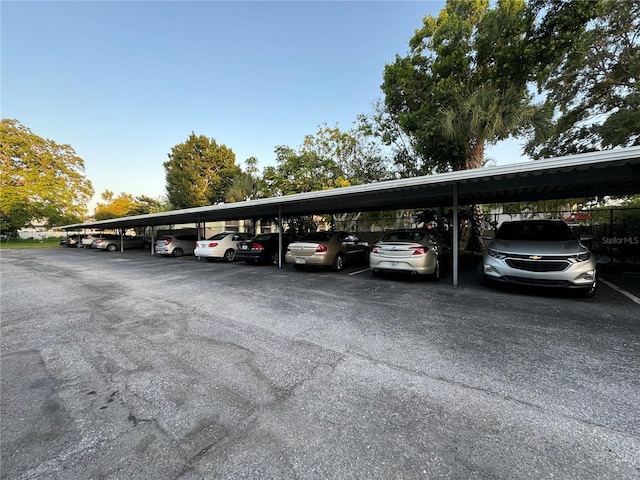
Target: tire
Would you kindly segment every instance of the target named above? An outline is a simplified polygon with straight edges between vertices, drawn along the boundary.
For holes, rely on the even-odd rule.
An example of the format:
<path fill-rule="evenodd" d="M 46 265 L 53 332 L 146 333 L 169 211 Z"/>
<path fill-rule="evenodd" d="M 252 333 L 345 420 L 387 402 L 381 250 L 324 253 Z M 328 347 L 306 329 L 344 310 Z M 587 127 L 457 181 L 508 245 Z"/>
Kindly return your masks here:
<path fill-rule="evenodd" d="M 276 266 L 280 265 L 279 264 L 279 259 L 280 257 L 278 253 L 272 253 L 270 259 L 270 264 Z"/>
<path fill-rule="evenodd" d="M 336 255 L 336 256 L 331 267 L 331 269 L 335 272 L 339 272 L 343 270 L 344 268 L 344 256 L 340 253 Z"/>
<path fill-rule="evenodd" d="M 441 274 L 440 267 L 440 260 L 438 257 L 436 260 L 436 264 L 433 273 L 428 276 L 430 277 L 428 277 L 430 281 L 439 281 L 440 279 Z"/>
<path fill-rule="evenodd" d="M 233 262 L 235 259 L 236 254 L 235 250 L 231 249 L 228 249 L 224 254 L 224 255 L 223 259 L 227 262 Z"/>
<path fill-rule="evenodd" d="M 107 250 L 111 252 L 115 252 L 117 250 L 117 246 L 114 244 L 109 244 L 106 248 Z"/>
<path fill-rule="evenodd" d="M 175 257 L 179 257 L 183 256 L 183 250 L 180 248 L 176 248 L 175 250 L 174 248 L 173 255 Z"/>
<path fill-rule="evenodd" d="M 372 276 L 375 277 L 379 277 L 381 276 L 381 272 L 380 271 L 376 271 L 372 269 L 371 272 Z"/>

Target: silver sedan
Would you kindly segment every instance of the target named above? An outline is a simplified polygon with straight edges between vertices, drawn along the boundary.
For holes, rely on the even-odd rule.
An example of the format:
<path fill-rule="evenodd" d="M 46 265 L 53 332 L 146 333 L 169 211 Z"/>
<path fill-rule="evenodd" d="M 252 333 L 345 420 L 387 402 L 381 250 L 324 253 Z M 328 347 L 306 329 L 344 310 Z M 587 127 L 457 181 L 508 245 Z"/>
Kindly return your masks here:
<path fill-rule="evenodd" d="M 439 280 L 441 272 L 441 266 L 443 259 L 448 260 L 450 253 L 450 248 L 442 236 L 436 230 L 422 229 L 407 229 L 386 232 L 382 238 L 372 246 L 369 259 L 371 272 L 375 276 L 384 273 L 397 272 L 428 276 L 433 280 Z"/>

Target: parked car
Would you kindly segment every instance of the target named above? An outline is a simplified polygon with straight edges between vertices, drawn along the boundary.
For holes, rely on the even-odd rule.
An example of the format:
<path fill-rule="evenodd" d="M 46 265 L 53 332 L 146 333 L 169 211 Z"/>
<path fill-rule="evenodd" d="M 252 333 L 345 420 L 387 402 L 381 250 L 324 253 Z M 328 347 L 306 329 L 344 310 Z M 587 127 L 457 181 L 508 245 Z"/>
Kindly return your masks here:
<path fill-rule="evenodd" d="M 404 229 L 386 232 L 381 239 L 372 246 L 369 261 L 371 271 L 374 277 L 382 273 L 397 272 L 426 276 L 433 280 L 440 280 L 441 267 L 449 263 L 451 249 L 448 243 L 438 231 L 430 229 Z"/>
<path fill-rule="evenodd" d="M 111 251 L 116 251 L 121 249 L 121 236 L 108 234 L 106 235 L 102 235 L 102 238 L 95 239 L 91 245 L 91 249 L 99 249 Z M 126 235 L 122 237 L 122 244 L 124 249 L 132 249 L 149 248 L 150 244 L 149 240 L 143 237 L 131 236 Z"/>
<path fill-rule="evenodd" d="M 328 232 L 316 232 L 308 234 L 300 240 L 289 244 L 285 257 L 287 263 L 293 264 L 295 268 L 301 269 L 310 266 L 327 266 L 336 271 L 341 271 L 345 266 L 360 263 L 366 263 L 369 252 L 369 246 L 367 242 L 363 241 L 355 235 L 344 231 L 330 231 Z"/>
<path fill-rule="evenodd" d="M 243 261 L 247 263 L 279 265 L 281 253 L 285 253 L 287 247 L 292 241 L 292 236 L 289 234 L 283 234 L 282 239 L 282 249 L 280 254 L 279 245 L 279 233 L 267 233 L 258 235 L 247 241 L 238 242 L 236 253 L 236 260 Z"/>
<path fill-rule="evenodd" d="M 531 220 L 529 221 L 511 221 L 502 223 L 483 257 L 483 280 L 488 283 L 495 282 L 540 287 L 574 289 L 581 291 L 586 296 L 593 296 L 597 287 L 597 274 L 595 257 L 578 239 L 565 222 L 549 220 Z"/>
<path fill-rule="evenodd" d="M 158 238 L 155 245 L 155 253 L 165 256 L 170 256 L 179 257 L 185 255 L 192 255 L 195 247 L 195 242 L 198 240 L 197 235 L 193 234 L 177 234 L 175 235 L 165 235 Z"/>
<path fill-rule="evenodd" d="M 247 233 L 227 232 L 223 232 L 213 236 L 206 240 L 197 241 L 195 245 L 194 254 L 199 258 L 204 258 L 208 261 L 212 261 L 218 259 L 222 259 L 228 262 L 235 261 L 236 254 L 237 242 L 248 240 L 253 236 Z"/>
<path fill-rule="evenodd" d="M 84 248 L 92 248 L 92 245 L 95 240 L 98 239 L 107 237 L 110 234 L 105 234 L 99 233 L 101 234 L 88 234 L 82 235 L 80 240 L 81 242 L 81 247 Z"/>
<path fill-rule="evenodd" d="M 78 244 L 78 242 L 80 239 L 79 235 L 72 235 L 63 238 L 59 241 L 61 246 L 65 246 L 71 248 L 77 248 Z"/>

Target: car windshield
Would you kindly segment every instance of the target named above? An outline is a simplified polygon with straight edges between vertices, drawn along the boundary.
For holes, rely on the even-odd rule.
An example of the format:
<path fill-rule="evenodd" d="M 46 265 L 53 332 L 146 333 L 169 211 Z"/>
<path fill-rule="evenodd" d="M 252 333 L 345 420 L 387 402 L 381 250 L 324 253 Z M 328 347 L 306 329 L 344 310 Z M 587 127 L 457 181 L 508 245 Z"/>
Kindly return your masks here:
<path fill-rule="evenodd" d="M 531 240 L 540 241 L 562 241 L 575 240 L 575 237 L 567 225 L 561 222 L 504 222 L 498 230 L 495 238 L 502 240 L 523 240 L 527 241 Z"/>
<path fill-rule="evenodd" d="M 315 241 L 317 242 L 328 241 L 332 238 L 333 234 L 333 232 L 314 232 L 305 236 L 302 240 L 303 241 Z"/>
<path fill-rule="evenodd" d="M 422 240 L 427 232 L 419 231 L 394 231 L 392 232 L 388 232 L 383 236 L 382 241 L 388 242 L 397 241 L 410 242 L 414 242 Z"/>

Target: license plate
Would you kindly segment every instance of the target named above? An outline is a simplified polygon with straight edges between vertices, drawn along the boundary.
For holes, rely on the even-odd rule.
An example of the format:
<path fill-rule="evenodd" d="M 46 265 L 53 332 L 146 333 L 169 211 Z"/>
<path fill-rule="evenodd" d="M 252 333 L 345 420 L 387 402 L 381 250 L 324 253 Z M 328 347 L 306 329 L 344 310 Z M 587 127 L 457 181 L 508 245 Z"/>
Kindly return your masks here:
<path fill-rule="evenodd" d="M 306 262 L 305 258 L 300 257 L 296 257 L 295 262 L 297 264 L 305 264 Z"/>
<path fill-rule="evenodd" d="M 399 264 L 398 262 L 389 262 L 389 267 L 392 268 L 398 268 Z"/>
<path fill-rule="evenodd" d="M 241 245 L 240 248 L 242 250 L 248 250 L 248 246 L 244 245 Z"/>

